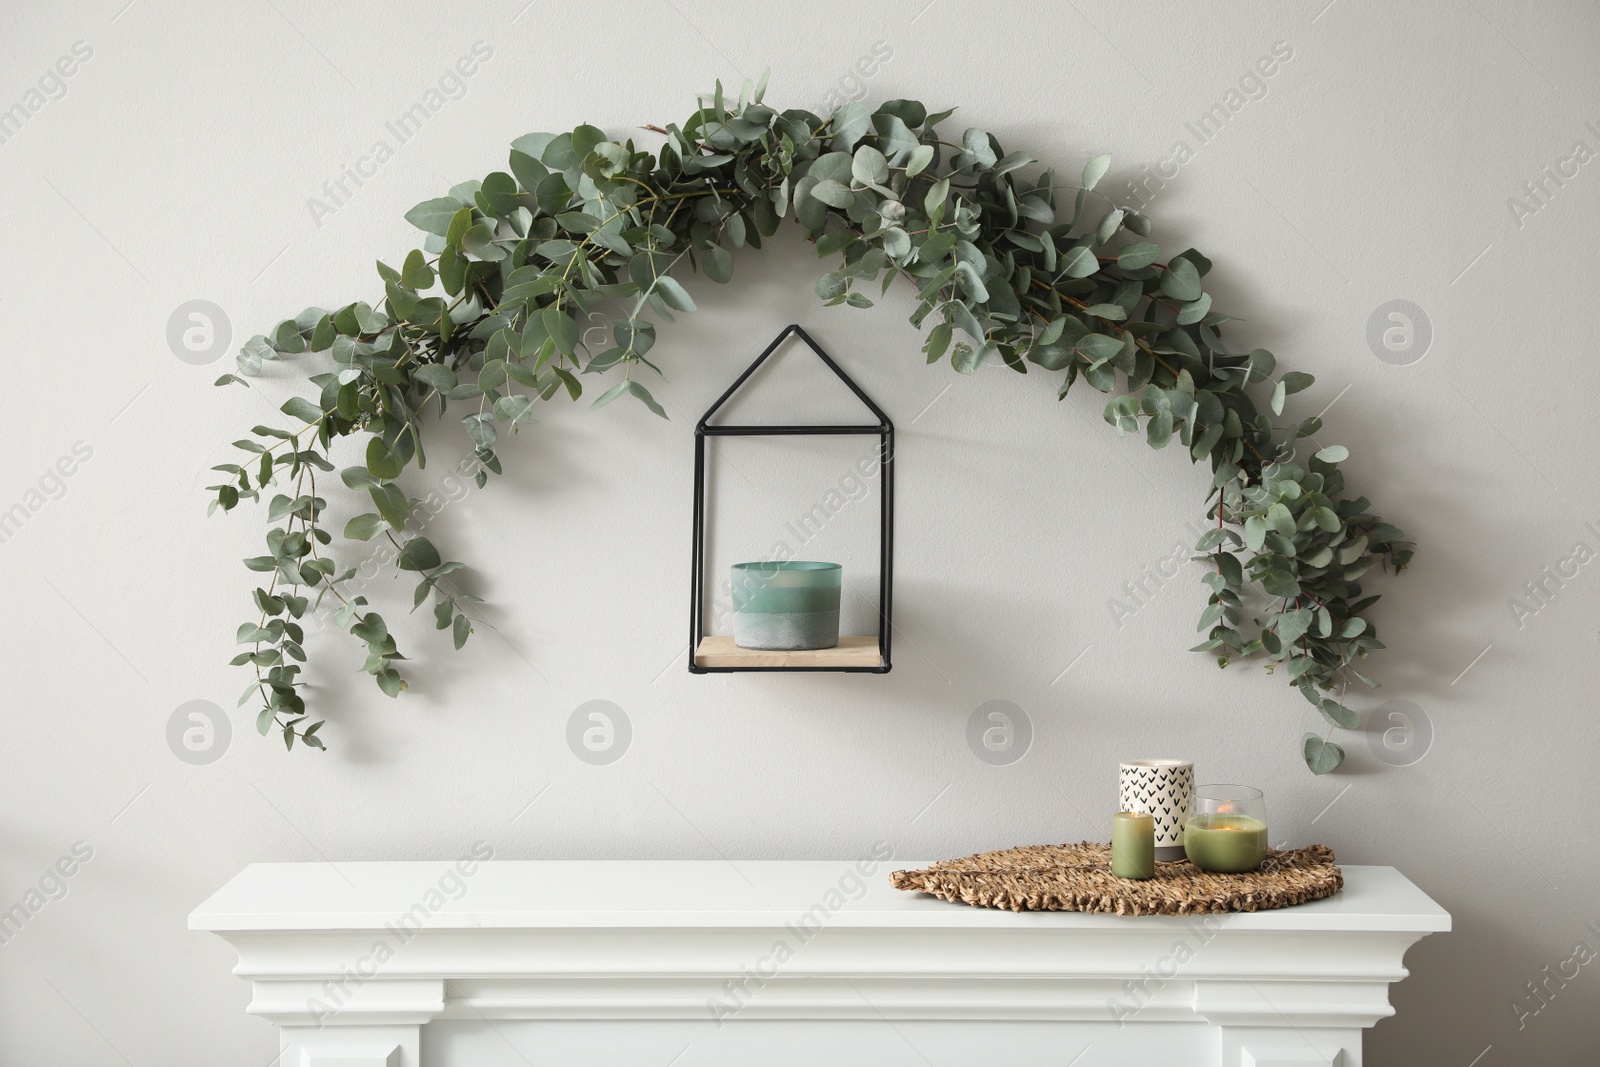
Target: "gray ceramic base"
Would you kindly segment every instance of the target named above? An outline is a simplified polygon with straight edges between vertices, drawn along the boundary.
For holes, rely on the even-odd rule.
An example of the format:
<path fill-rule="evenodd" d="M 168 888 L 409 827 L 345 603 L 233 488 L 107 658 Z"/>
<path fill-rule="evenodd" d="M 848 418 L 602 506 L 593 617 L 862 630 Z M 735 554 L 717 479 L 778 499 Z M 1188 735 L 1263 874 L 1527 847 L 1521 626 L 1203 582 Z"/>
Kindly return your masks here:
<path fill-rule="evenodd" d="M 833 611 L 806 613 L 734 613 L 732 625 L 735 645 L 741 648 L 756 650 L 807 650 L 837 647 L 839 636 L 839 611 Z"/>
<path fill-rule="evenodd" d="M 1157 846 L 1154 850 L 1154 859 L 1159 862 L 1169 862 L 1186 859 L 1185 848 L 1181 844 L 1173 846 Z"/>

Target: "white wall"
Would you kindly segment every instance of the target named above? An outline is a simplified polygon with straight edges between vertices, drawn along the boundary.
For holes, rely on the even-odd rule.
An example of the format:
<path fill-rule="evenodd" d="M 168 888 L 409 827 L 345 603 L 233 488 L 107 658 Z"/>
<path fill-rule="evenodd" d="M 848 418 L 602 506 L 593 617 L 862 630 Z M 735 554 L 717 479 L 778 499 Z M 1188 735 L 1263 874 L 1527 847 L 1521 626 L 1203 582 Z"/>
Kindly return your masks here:
<path fill-rule="evenodd" d="M 248 861 L 446 857 L 483 838 L 503 857 L 817 857 L 853 853 L 881 836 L 905 859 L 1105 835 L 1119 758 L 1187 754 L 1206 780 L 1255 782 L 1268 792 L 1276 840 L 1332 845 L 1344 862 L 1397 864 L 1456 915 L 1457 931 L 1422 943 L 1370 1045 L 1372 1064 L 1589 1064 L 1600 978 L 1585 967 L 1520 1027 L 1512 1002 L 1595 933 L 1597 565 L 1583 566 L 1535 613 L 1508 606 L 1545 567 L 1600 546 L 1592 419 L 1600 164 L 1585 165 L 1537 204 L 1521 188 L 1583 144 L 1600 150 L 1595 11 L 1587 4 L 1303 2 L 1192 5 L 949 0 L 795 5 L 468 3 L 411 6 L 98 0 L 12 9 L 0 17 L 0 106 L 10 106 L 79 41 L 93 53 L 0 149 L 0 322 L 7 354 L 0 506 L 42 504 L 1 547 L 7 772 L 0 780 L 0 908 L 18 901 L 78 842 L 93 855 L 0 951 L 0 1059 L 7 1063 L 267 1063 L 274 1047 L 220 941 L 184 931 L 185 913 Z M 473 570 L 490 622 L 456 655 L 420 615 L 402 626 L 414 690 L 393 703 L 355 673 L 358 651 L 335 634 L 316 639 L 315 693 L 331 752 L 286 754 L 239 711 L 223 758 L 192 767 L 168 748 L 168 718 L 191 699 L 231 708 L 245 677 L 226 666 L 263 520 L 249 509 L 205 520 L 205 469 L 296 387 L 282 372 L 254 394 L 210 386 L 229 364 L 179 361 L 165 337 L 173 310 L 195 298 L 221 306 L 237 343 L 301 307 L 377 296 L 372 259 L 397 260 L 416 238 L 401 213 L 452 183 L 502 167 L 511 137 L 590 121 L 614 132 L 686 116 L 696 93 L 772 66 L 771 102 L 819 108 L 832 88 L 962 106 L 959 117 L 1074 174 L 1091 153 L 1113 152 L 1112 190 L 1186 140 L 1194 154 L 1151 204 L 1163 246 L 1206 250 L 1218 303 L 1242 318 L 1233 335 L 1319 377 L 1291 413 L 1328 411 L 1325 441 L 1351 445 L 1350 482 L 1418 540 L 1417 559 L 1374 616 L 1391 648 L 1371 665 L 1386 686 L 1357 706 L 1413 701 L 1434 738 L 1420 763 L 1387 764 L 1355 733 L 1344 772 L 1314 779 L 1293 752 L 1311 710 L 1279 680 L 1186 653 L 1205 594 L 1188 572 L 1117 622 L 1107 602 L 1180 543 L 1202 511 L 1202 475 L 1105 427 L 1090 391 L 1057 404 L 1053 376 L 924 369 L 902 294 L 871 312 L 821 308 L 809 288 L 819 269 L 795 233 L 738 258 L 733 286 L 689 280 L 703 311 L 661 335 L 670 423 L 626 403 L 595 413 L 556 405 L 504 452 L 510 474 L 445 509 L 433 538 Z M 729 380 L 785 322 L 805 322 L 899 423 L 897 663 L 891 676 L 691 676 L 683 669 L 692 423 Z M 466 89 L 335 210 L 314 219 L 309 202 L 479 39 L 494 49 Z M 581 763 L 564 742 L 568 715 L 593 698 L 626 709 L 632 748 L 608 767 Z M 995 698 L 1024 709 L 1034 737 L 1020 762 L 991 766 L 968 751 L 968 715 Z M 1381 362 L 1367 342 L 1369 316 L 1396 298 L 1423 308 L 1434 336 L 1421 362 Z M 1209 143 L 1187 129 L 1278 43 L 1294 54 Z M 58 498 L 28 495 L 74 447 L 88 456 Z M 383 580 L 377 593 L 391 620 L 405 619 L 409 587 Z M 813 500 L 827 469 L 793 479 L 797 504 Z M 893 53 L 858 83 L 851 67 L 875 48 Z M 435 458 L 465 453 L 455 429 L 441 429 Z"/>

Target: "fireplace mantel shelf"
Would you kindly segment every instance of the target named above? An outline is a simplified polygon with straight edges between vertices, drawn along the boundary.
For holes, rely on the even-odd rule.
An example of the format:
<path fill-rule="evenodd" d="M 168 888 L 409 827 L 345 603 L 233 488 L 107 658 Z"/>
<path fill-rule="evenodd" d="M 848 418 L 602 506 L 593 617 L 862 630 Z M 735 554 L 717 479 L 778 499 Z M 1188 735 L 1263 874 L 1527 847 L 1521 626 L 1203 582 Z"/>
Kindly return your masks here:
<path fill-rule="evenodd" d="M 866 859 L 830 861 L 436 861 L 250 865 L 190 915 L 190 928 L 220 935 L 239 953 L 234 973 L 254 983 L 249 1010 L 279 1027 L 283 1067 L 439 1067 L 637 1063 L 697 1067 L 747 1064 L 918 1065 L 987 1061 L 980 1050 L 1004 1041 L 1007 1065 L 1062 1064 L 1086 1048 L 1076 1067 L 1162 1054 L 1170 1062 L 1221 1067 L 1317 1064 L 1360 1067 L 1362 1030 L 1391 1014 L 1387 986 L 1406 977 L 1402 955 L 1421 936 L 1450 929 L 1450 916 L 1394 868 L 1345 866 L 1346 889 L 1331 898 L 1284 910 L 1211 916 L 1130 918 L 1072 913 L 1015 913 L 963 907 L 888 887 L 887 871 L 925 863 Z"/>

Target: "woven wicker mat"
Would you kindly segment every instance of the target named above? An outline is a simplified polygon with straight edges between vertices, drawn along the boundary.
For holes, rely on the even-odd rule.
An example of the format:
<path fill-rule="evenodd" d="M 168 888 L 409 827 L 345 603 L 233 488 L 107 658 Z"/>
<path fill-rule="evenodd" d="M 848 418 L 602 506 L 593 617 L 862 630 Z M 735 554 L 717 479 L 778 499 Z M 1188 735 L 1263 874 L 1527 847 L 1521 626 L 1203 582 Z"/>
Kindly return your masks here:
<path fill-rule="evenodd" d="M 1110 845 L 1086 842 L 1078 844 L 1035 845 L 988 852 L 939 863 L 925 870 L 893 872 L 890 883 L 897 889 L 925 892 L 949 901 L 999 909 L 1080 911 L 1126 915 L 1211 913 L 1276 909 L 1330 896 L 1342 888 L 1343 877 L 1330 848 L 1320 845 L 1287 851 L 1270 851 L 1260 870 L 1242 874 L 1204 873 L 1185 860 L 1157 863 L 1155 877 L 1144 881 L 1117 878 L 1110 870 Z"/>

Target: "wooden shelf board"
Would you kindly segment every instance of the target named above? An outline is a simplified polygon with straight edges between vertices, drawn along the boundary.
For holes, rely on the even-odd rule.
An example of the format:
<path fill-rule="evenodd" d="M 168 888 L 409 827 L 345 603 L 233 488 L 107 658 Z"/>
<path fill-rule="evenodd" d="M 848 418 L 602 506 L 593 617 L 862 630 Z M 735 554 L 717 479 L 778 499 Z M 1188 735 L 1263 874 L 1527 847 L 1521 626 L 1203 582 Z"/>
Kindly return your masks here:
<path fill-rule="evenodd" d="M 769 668 L 775 667 L 849 668 L 875 668 L 883 666 L 878 636 L 843 636 L 836 647 L 825 649 L 785 651 L 743 649 L 736 646 L 731 636 L 709 636 L 702 639 L 696 650 L 695 659 L 696 666 L 707 667 Z"/>

